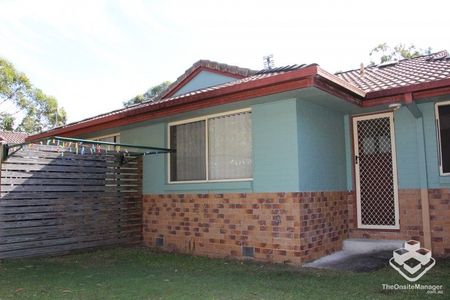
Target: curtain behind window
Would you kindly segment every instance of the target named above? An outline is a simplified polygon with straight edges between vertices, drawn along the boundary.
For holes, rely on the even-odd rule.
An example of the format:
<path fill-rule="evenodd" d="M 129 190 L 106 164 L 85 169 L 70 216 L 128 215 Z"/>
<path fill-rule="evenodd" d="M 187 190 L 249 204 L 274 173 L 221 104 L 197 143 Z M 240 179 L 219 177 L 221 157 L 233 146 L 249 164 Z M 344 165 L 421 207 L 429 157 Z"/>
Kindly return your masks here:
<path fill-rule="evenodd" d="M 120 143 L 120 135 L 115 135 L 113 136 L 112 136 L 101 138 L 94 139 L 94 140 L 106 142 L 115 143 Z M 117 146 L 107 145 L 102 147 L 106 148 L 109 151 L 114 150 L 116 147 Z"/>
<path fill-rule="evenodd" d="M 170 127 L 170 144 L 172 148 L 176 149 L 176 153 L 171 154 L 171 181 L 181 181 L 202 180 L 206 180 L 206 146 L 205 121 L 197 121 L 199 122 L 194 122 Z"/>
<path fill-rule="evenodd" d="M 240 113 L 212 118 L 208 120 L 209 164 L 209 180 L 229 179 L 252 178 L 252 151 L 251 128 L 251 116 L 250 112 Z"/>

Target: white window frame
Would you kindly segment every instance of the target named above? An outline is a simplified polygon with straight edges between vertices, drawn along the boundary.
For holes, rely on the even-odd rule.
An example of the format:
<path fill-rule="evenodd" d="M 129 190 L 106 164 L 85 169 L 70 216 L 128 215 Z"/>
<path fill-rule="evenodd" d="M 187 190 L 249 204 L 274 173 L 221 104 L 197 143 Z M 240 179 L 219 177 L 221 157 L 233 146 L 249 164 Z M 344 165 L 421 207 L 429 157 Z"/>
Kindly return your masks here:
<path fill-rule="evenodd" d="M 108 138 L 117 136 L 118 137 L 120 138 L 120 133 L 113 133 L 115 134 L 111 134 L 95 137 L 91 138 L 91 140 L 95 140 L 100 141 L 100 139 Z"/>
<path fill-rule="evenodd" d="M 205 121 L 205 139 L 206 149 L 205 153 L 206 167 L 206 179 L 199 180 L 179 181 L 172 181 L 170 172 L 171 166 L 171 159 L 169 154 L 168 159 L 167 170 L 168 168 L 167 177 L 167 182 L 170 184 L 200 183 L 228 182 L 253 181 L 253 177 L 248 178 L 226 179 L 215 179 L 213 180 L 209 179 L 209 157 L 208 124 L 208 120 L 213 118 L 227 115 L 231 115 L 240 113 L 249 112 L 251 113 L 251 108 L 242 109 L 224 112 L 223 113 L 211 114 L 193 118 L 168 123 L 167 128 L 167 143 L 171 149 L 170 140 L 170 127 L 200 121 Z"/>
<path fill-rule="evenodd" d="M 443 101 L 445 102 L 441 102 L 435 103 L 435 121 L 437 140 L 437 152 L 438 158 L 439 170 L 440 176 L 450 176 L 450 173 L 443 173 L 442 152 L 441 138 L 440 129 L 439 108 L 439 106 L 443 106 L 450 105 L 450 101 Z"/>

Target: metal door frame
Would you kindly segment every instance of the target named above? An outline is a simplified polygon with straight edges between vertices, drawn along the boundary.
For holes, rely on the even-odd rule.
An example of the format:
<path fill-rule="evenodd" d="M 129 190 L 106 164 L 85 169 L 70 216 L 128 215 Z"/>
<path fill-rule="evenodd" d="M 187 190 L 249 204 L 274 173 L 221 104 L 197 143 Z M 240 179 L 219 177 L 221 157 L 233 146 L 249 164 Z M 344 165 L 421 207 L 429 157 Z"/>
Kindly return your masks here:
<path fill-rule="evenodd" d="M 355 160 L 355 181 L 356 191 L 357 213 L 357 222 L 358 228 L 365 229 L 399 229 L 399 215 L 398 192 L 397 166 L 396 159 L 395 134 L 393 112 L 388 112 L 386 113 L 382 113 L 359 116 L 353 117 L 353 136 L 354 152 L 355 158 L 359 157 L 358 142 L 359 144 L 358 136 L 357 123 L 358 121 L 382 118 L 389 117 L 390 124 L 391 140 L 391 151 L 393 174 L 394 203 L 395 215 L 395 225 L 366 225 L 362 224 L 361 219 L 361 212 L 360 175 L 360 170 L 359 165 Z"/>

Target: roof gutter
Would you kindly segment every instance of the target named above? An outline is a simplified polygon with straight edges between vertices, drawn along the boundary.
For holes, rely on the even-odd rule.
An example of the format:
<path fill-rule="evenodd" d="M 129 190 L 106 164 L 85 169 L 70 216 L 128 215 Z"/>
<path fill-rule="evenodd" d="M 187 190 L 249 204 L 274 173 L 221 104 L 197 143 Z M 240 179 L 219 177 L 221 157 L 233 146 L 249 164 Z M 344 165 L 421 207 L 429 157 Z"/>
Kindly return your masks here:
<path fill-rule="evenodd" d="M 372 92 L 367 93 L 366 99 L 363 103 L 363 107 L 370 107 L 397 102 L 406 103 L 411 100 L 408 98 L 412 96 L 412 100 L 417 100 L 439 96 L 443 95 L 450 94 L 450 79 L 445 79 L 437 81 L 428 82 L 407 86 Z"/>
<path fill-rule="evenodd" d="M 212 90 L 202 93 L 176 97 L 169 101 L 164 101 L 156 104 L 138 107 L 111 115 L 75 124 L 53 129 L 42 133 L 30 136 L 26 140 L 28 141 L 57 135 L 72 136 L 89 132 L 101 130 L 109 128 L 153 119 L 174 114 L 185 111 L 193 110 L 209 106 L 212 104 L 221 104 L 243 100 L 264 95 L 267 95 L 298 88 L 307 87 L 312 85 L 312 78 L 317 72 L 317 66 L 306 67 L 306 68 L 253 81 L 249 81 L 239 85 L 231 86 L 216 90 Z"/>
<path fill-rule="evenodd" d="M 362 90 L 342 79 L 337 76 L 330 73 L 320 68 L 318 68 L 318 72 L 317 74 L 321 77 L 332 82 L 336 85 L 346 89 L 347 90 L 360 97 L 363 98 L 366 96 L 366 93 Z"/>
<path fill-rule="evenodd" d="M 355 104 L 360 105 L 364 94 L 362 91 L 335 76 L 324 71 L 316 65 L 312 65 L 300 69 L 267 77 L 252 81 L 250 80 L 238 85 L 233 85 L 218 89 L 212 89 L 208 91 L 196 94 L 194 92 L 190 94 L 174 97 L 158 103 L 141 106 L 95 119 L 83 121 L 75 124 L 53 129 L 42 133 L 30 136 L 26 139 L 27 141 L 54 136 L 62 136 L 71 137 L 87 133 L 130 124 L 159 118 L 218 105 L 220 105 L 293 90 L 314 87 L 321 89 L 329 93 L 345 99 Z"/>

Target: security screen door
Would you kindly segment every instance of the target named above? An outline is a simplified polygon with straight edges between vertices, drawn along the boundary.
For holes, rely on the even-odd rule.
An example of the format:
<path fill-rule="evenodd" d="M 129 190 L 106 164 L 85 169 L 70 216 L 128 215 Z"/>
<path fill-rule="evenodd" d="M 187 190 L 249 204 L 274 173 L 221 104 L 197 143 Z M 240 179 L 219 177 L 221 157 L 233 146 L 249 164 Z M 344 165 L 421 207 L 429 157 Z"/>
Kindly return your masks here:
<path fill-rule="evenodd" d="M 358 227 L 372 229 L 399 229 L 398 194 L 394 129 L 392 113 L 383 113 L 381 114 L 353 117 L 354 149 L 355 157 L 354 161 L 355 167 Z"/>

